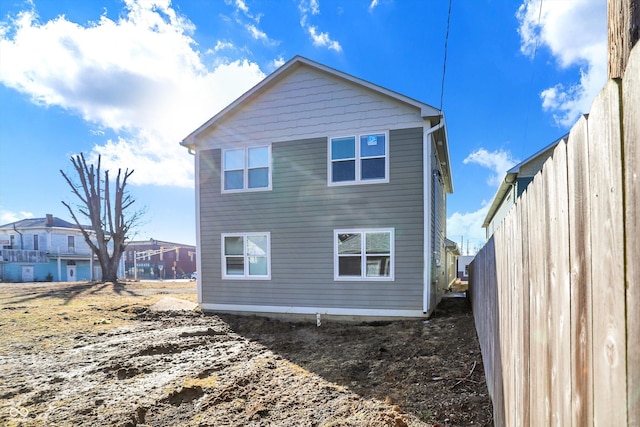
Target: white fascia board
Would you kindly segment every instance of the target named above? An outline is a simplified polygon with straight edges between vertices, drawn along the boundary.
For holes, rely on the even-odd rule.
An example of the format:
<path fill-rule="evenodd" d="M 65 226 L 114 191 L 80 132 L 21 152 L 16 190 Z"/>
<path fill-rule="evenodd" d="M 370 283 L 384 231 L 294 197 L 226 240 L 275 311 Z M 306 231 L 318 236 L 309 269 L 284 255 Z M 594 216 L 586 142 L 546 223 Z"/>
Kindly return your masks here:
<path fill-rule="evenodd" d="M 200 303 L 200 308 L 205 311 L 245 312 L 254 313 L 296 314 L 311 315 L 315 315 L 358 316 L 381 317 L 409 317 L 413 318 L 425 316 L 422 310 L 381 309 L 342 308 L 322 307 L 292 306 L 273 306 L 251 305 L 224 304 L 206 303 Z"/>

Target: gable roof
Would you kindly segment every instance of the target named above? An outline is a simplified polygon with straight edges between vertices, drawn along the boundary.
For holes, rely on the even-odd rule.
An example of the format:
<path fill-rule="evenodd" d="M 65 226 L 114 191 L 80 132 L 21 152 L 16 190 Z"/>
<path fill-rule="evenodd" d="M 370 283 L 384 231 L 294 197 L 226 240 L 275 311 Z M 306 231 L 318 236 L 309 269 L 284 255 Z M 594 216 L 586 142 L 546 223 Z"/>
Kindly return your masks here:
<path fill-rule="evenodd" d="M 420 109 L 420 113 L 423 118 L 430 118 L 439 120 L 442 116 L 442 112 L 434 107 L 385 88 L 316 62 L 298 55 L 294 57 L 265 78 L 259 83 L 238 98 L 199 127 L 181 141 L 180 144 L 192 150 L 195 146 L 195 138 L 201 133 L 254 97 L 272 87 L 282 78 L 292 73 L 300 67 L 306 66 L 342 79 L 363 87 L 377 92 L 393 99 Z"/>
<path fill-rule="evenodd" d="M 568 134 L 566 134 L 514 166 L 506 172 L 505 177 L 501 183 L 493 199 L 493 201 L 488 211 L 482 226 L 484 228 L 488 227 L 502 203 L 511 186 L 521 174 L 521 170 L 539 160 L 545 160 L 552 155 L 554 149 L 559 143 L 568 139 Z M 541 169 L 537 169 L 536 172 L 540 170 Z"/>
<path fill-rule="evenodd" d="M 442 111 L 432 106 L 401 94 L 332 68 L 298 55 L 287 62 L 211 118 L 183 139 L 179 144 L 191 150 L 197 147 L 196 138 L 202 133 L 222 122 L 224 118 L 241 109 L 245 104 L 250 102 L 276 85 L 283 79 L 303 67 L 308 67 L 314 70 L 377 93 L 387 97 L 394 101 L 399 102 L 419 110 L 421 118 L 428 120 L 432 127 L 428 132 L 432 135 L 435 147 L 443 174 L 446 192 L 453 193 L 453 187 L 448 146 L 448 137 L 445 118 Z"/>
<path fill-rule="evenodd" d="M 32 218 L 24 219 L 11 223 L 0 225 L 0 230 L 16 230 L 14 229 L 23 230 L 33 229 L 60 228 L 65 228 L 80 231 L 80 229 L 76 224 L 48 214 L 47 217 L 41 218 Z M 94 230 L 91 225 L 83 225 L 84 229 L 90 232 Z"/>
<path fill-rule="evenodd" d="M 50 222 L 48 222 L 48 218 L 32 218 L 20 220 L 15 222 L 3 225 L 0 226 L 0 229 L 9 229 L 13 230 L 14 228 L 21 229 L 32 229 L 50 227 L 78 229 L 77 225 L 66 221 L 57 217 L 52 217 Z"/>

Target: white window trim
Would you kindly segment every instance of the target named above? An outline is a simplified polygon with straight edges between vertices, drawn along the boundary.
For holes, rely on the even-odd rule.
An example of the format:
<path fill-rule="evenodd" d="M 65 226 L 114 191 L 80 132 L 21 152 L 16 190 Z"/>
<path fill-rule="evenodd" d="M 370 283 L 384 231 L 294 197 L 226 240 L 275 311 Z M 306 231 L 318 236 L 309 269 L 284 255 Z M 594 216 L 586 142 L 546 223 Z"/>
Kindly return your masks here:
<path fill-rule="evenodd" d="M 357 134 L 334 136 L 329 137 L 327 143 L 327 170 L 328 186 L 340 186 L 357 185 L 374 184 L 389 183 L 390 148 L 389 133 L 388 131 L 372 131 L 370 132 L 364 132 Z M 385 134 L 385 179 L 371 179 L 361 180 L 361 161 L 362 159 L 360 155 L 360 136 L 374 135 L 377 134 Z M 354 137 L 355 139 L 355 181 L 347 181 L 333 182 L 332 175 L 332 145 L 331 143 L 333 139 L 347 138 Z"/>
<path fill-rule="evenodd" d="M 251 232 L 247 233 L 221 233 L 221 276 L 223 280 L 271 280 L 271 245 L 270 232 Z M 267 240 L 267 276 L 248 275 L 249 265 L 247 261 L 248 256 L 246 246 L 247 242 L 247 238 L 253 236 L 266 236 Z M 243 237 L 244 245 L 243 253 L 244 261 L 244 276 L 234 275 L 226 275 L 225 237 Z"/>
<path fill-rule="evenodd" d="M 376 281 L 395 281 L 395 228 L 358 228 L 356 229 L 335 229 L 333 234 L 334 250 L 334 281 L 359 281 L 363 282 Z M 390 233 L 390 272 L 388 277 L 366 277 L 366 254 L 364 251 L 366 244 L 365 238 L 362 239 L 361 243 L 363 250 L 361 254 L 362 260 L 362 276 L 339 276 L 338 234 L 351 233 L 361 233 L 364 238 L 365 233 L 381 233 L 384 232 Z"/>
<path fill-rule="evenodd" d="M 221 150 L 221 193 L 228 193 L 251 192 L 260 191 L 272 191 L 272 149 L 271 144 L 263 144 L 261 145 L 230 148 Z M 258 148 L 262 147 L 268 147 L 268 187 L 252 188 L 248 188 L 248 177 L 249 173 L 248 160 L 248 151 L 252 148 Z M 224 166 L 224 156 L 227 151 L 239 150 L 242 149 L 244 157 L 243 180 L 243 184 L 244 188 L 240 189 L 225 189 L 225 174 L 226 170 Z"/>

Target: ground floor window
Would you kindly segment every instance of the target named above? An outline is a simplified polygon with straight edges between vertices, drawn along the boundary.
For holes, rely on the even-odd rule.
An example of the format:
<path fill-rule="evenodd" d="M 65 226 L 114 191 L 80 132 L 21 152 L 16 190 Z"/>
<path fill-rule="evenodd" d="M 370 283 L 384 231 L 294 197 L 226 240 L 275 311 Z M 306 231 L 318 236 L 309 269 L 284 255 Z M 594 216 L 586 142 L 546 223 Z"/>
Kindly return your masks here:
<path fill-rule="evenodd" d="M 386 229 L 348 229 L 334 230 L 334 280 L 394 280 L 394 228 Z"/>
<path fill-rule="evenodd" d="M 270 279 L 270 233 L 234 233 L 222 234 L 222 277 L 228 279 Z"/>

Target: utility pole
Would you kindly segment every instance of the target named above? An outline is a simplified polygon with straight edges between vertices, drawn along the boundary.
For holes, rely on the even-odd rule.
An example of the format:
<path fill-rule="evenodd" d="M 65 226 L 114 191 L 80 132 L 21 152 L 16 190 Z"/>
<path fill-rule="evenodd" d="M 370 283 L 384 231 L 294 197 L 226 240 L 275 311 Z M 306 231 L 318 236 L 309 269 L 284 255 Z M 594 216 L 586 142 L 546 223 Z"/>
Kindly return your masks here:
<path fill-rule="evenodd" d="M 608 79 L 621 78 L 624 73 L 631 50 L 640 38 L 640 0 L 608 0 Z"/>

